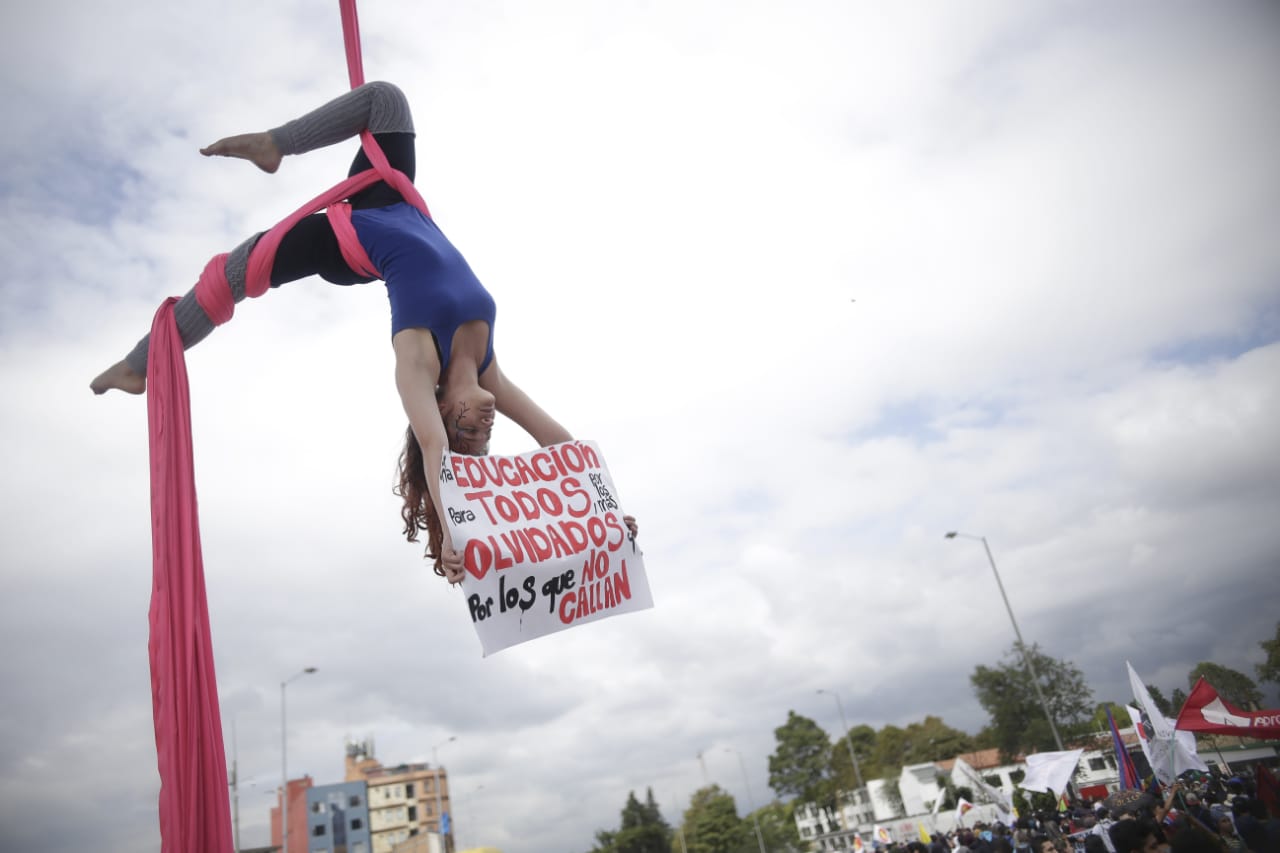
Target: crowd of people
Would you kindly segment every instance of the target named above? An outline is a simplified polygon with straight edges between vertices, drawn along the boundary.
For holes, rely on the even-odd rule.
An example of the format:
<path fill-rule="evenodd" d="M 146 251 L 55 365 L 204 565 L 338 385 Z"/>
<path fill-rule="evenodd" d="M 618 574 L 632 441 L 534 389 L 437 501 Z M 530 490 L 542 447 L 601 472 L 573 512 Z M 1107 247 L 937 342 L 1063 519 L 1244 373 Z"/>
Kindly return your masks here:
<path fill-rule="evenodd" d="M 1163 800 L 1135 791 L 1126 803 L 1119 798 L 1092 805 L 1076 804 L 1066 811 L 1020 817 L 1013 825 L 981 823 L 934 835 L 929 845 L 917 840 L 905 845 L 905 853 L 1280 853 L 1280 809 L 1271 810 L 1251 777 L 1221 777 L 1216 773 L 1196 782 L 1178 783 L 1165 790 Z"/>

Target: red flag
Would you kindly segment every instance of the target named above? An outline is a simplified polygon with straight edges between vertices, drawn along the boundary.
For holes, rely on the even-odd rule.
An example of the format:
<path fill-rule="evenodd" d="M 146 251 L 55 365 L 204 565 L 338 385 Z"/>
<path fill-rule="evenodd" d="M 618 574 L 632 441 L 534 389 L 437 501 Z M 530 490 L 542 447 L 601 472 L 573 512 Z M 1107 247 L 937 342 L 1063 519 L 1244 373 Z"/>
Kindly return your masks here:
<path fill-rule="evenodd" d="M 1200 677 L 1179 714 L 1176 725 L 1177 729 L 1264 739 L 1280 739 L 1280 710 L 1267 710 L 1255 712 L 1243 711 L 1226 702 L 1204 678 Z"/>

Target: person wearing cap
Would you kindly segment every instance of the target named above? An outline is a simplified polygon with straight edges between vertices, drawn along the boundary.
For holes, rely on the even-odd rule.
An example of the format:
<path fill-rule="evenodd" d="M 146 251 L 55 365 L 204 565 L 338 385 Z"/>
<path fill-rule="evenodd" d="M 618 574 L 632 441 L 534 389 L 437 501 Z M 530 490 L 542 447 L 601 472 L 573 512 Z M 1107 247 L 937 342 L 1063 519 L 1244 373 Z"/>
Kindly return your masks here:
<path fill-rule="evenodd" d="M 1209 811 L 1201 802 L 1199 795 L 1194 792 L 1186 794 L 1185 801 L 1187 815 L 1204 825 L 1208 829 L 1212 830 L 1213 826 L 1213 819 Z"/>

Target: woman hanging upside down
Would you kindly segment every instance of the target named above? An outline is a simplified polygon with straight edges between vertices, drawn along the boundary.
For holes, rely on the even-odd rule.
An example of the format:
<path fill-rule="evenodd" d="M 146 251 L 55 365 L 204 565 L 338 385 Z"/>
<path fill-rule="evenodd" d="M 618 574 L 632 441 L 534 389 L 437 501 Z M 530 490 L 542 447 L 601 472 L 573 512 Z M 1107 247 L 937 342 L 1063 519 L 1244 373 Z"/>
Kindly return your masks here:
<path fill-rule="evenodd" d="M 380 181 L 350 197 L 352 223 L 362 247 L 385 281 L 391 307 L 396 383 L 409 423 L 399 463 L 399 484 L 394 491 L 405 501 L 401 511 L 406 539 L 416 542 L 420 531 L 427 531 L 426 557 L 433 560 L 436 573 L 457 584 L 463 578 L 463 548 L 454 548 L 444 517 L 436 475 L 446 446 L 453 453 L 486 455 L 496 412 L 510 418 L 542 446 L 570 440 L 572 435 L 501 372 L 493 348 L 496 303 L 434 221 L 410 204 L 389 184 Z M 360 86 L 294 121 L 265 132 L 228 137 L 200 150 L 203 155 L 242 158 L 273 174 L 285 155 L 300 154 L 349 139 L 368 129 L 392 166 L 412 180 L 415 173 L 414 131 L 408 101 L 396 86 L 381 81 Z M 271 288 L 314 274 L 340 286 L 375 281 L 349 267 L 327 216 L 313 213 L 289 230 L 282 239 L 270 271 Z M 98 395 L 115 388 L 135 395 L 145 392 L 149 336 L 144 336 L 127 356 L 94 379 L 90 388 Z M 207 336 L 215 326 L 191 290 L 175 305 L 174 316 L 185 349 Z M 225 274 L 235 302 L 244 299 L 249 258 L 262 232 L 241 243 L 226 257 Z M 351 166 L 350 176 L 370 169 L 370 160 L 362 149 Z M 623 519 L 634 536 L 638 529 L 633 517 Z"/>

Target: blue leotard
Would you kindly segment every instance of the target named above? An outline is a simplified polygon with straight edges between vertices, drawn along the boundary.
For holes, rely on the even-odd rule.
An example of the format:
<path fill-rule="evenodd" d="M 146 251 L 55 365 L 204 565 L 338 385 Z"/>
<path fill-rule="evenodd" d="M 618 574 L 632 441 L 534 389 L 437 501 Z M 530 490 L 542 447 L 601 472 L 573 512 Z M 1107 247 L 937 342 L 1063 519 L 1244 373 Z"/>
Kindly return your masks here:
<path fill-rule="evenodd" d="M 479 369 L 482 374 L 493 359 L 493 331 L 497 304 L 475 275 L 465 260 L 432 220 L 410 205 L 403 202 L 384 207 L 352 210 L 351 219 L 361 244 L 385 281 L 392 314 L 392 335 L 405 328 L 425 328 L 433 333 L 440 359 L 442 376 L 448 365 L 454 333 L 465 321 L 484 320 L 489 328 L 485 357 Z"/>

